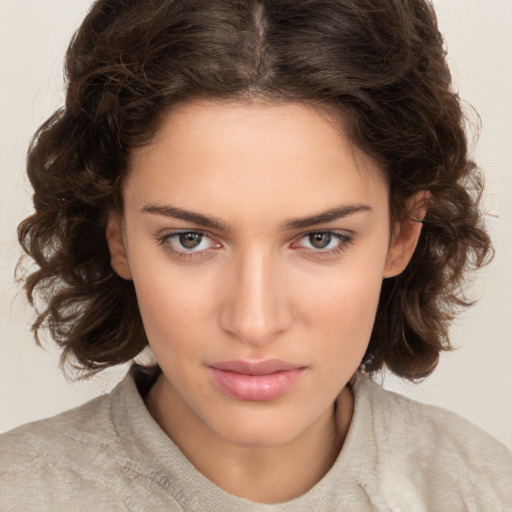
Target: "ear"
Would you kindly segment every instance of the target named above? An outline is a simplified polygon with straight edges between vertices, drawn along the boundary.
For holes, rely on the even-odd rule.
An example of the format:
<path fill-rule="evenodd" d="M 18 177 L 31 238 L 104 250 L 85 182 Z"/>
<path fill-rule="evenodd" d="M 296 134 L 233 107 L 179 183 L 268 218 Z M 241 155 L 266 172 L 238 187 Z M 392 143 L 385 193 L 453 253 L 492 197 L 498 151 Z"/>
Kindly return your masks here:
<path fill-rule="evenodd" d="M 420 191 L 405 202 L 405 212 L 401 219 L 397 220 L 393 226 L 390 245 L 383 274 L 383 278 L 393 277 L 403 272 L 411 259 L 418 242 L 422 227 L 422 222 L 426 214 L 431 198 L 431 194 L 427 191 Z"/>
<path fill-rule="evenodd" d="M 122 216 L 118 213 L 111 212 L 109 216 L 106 232 L 106 237 L 111 257 L 111 266 L 118 275 L 124 279 L 131 280 L 132 278 L 129 262 L 124 241 Z"/>

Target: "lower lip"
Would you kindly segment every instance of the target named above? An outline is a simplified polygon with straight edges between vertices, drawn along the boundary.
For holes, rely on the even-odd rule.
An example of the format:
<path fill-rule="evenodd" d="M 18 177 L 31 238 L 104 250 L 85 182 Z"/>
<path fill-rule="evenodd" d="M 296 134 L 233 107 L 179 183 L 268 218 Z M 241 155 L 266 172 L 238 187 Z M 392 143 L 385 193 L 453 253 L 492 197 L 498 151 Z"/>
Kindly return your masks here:
<path fill-rule="evenodd" d="M 304 372 L 304 368 L 299 368 L 275 372 L 275 373 L 259 375 L 251 375 L 222 370 L 210 367 L 210 371 L 217 386 L 226 394 L 232 398 L 247 401 L 267 401 L 275 399 L 281 396 L 289 390 Z"/>

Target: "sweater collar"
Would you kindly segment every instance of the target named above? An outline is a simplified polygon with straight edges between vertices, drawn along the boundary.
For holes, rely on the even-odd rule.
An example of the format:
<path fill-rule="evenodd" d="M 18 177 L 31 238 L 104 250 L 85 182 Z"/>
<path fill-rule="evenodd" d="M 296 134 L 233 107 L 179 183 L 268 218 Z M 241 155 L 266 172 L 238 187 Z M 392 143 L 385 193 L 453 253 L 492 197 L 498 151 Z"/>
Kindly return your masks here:
<path fill-rule="evenodd" d="M 278 504 L 260 504 L 227 493 L 201 474 L 190 462 L 150 415 L 137 386 L 145 394 L 158 374 L 152 374 L 141 378 L 136 368 L 132 369 L 111 394 L 111 406 L 112 418 L 124 449 L 130 460 L 136 461 L 138 473 L 154 481 L 186 510 L 201 510 L 229 512 L 233 511 L 276 512 L 294 512 L 298 510 L 328 510 L 336 503 L 360 503 L 369 492 L 371 479 L 365 478 L 369 468 L 375 467 L 376 452 L 369 388 L 377 385 L 358 372 L 350 382 L 354 395 L 354 411 L 351 424 L 343 446 L 334 464 L 325 476 L 312 488 L 304 494 L 292 500 Z"/>

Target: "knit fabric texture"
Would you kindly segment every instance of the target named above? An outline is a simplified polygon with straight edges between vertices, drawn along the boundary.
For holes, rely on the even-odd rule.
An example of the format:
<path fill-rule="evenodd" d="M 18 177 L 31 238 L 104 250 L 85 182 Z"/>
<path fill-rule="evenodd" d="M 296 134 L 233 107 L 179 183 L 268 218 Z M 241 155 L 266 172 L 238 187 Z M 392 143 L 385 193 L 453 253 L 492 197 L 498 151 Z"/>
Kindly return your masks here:
<path fill-rule="evenodd" d="M 205 477 L 193 466 L 149 414 L 131 373 L 127 375 L 112 392 L 54 417 L 22 426 L 0 436 L 0 511 L 79 511 L 84 512 L 111 511 L 299 512 L 303 511 L 442 512 L 512 512 L 512 454 L 506 447 L 478 428 L 455 414 L 440 408 L 422 404 L 386 390 L 358 372 L 351 382 L 355 400 L 353 419 L 342 449 L 330 471 L 309 491 L 293 500 L 273 505 L 257 503 L 228 494 Z"/>

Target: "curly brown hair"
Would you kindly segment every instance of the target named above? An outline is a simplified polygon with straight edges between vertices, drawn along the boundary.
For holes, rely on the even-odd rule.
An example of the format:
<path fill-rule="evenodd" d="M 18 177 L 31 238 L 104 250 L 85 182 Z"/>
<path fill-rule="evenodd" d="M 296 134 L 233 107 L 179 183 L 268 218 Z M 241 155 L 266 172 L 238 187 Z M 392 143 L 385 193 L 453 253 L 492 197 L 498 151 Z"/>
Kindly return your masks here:
<path fill-rule="evenodd" d="M 66 56 L 67 92 L 65 105 L 39 128 L 28 151 L 28 174 L 34 189 L 35 212 L 19 225 L 19 242 L 40 268 L 24 277 L 29 300 L 40 305 L 33 327 L 37 341 L 40 329 L 46 327 L 63 350 L 62 359 L 90 373 L 134 358 L 147 344 L 132 282 L 123 280 L 113 271 L 105 235 L 108 213 L 122 208 L 121 190 L 131 149 L 151 142 L 164 114 L 178 104 L 197 98 L 250 98 L 306 102 L 339 114 L 354 144 L 380 163 L 389 180 L 391 213 L 396 217 L 404 215 L 405 201 L 420 191 L 430 191 L 431 201 L 417 249 L 404 273 L 384 281 L 370 344 L 361 365 L 368 373 L 386 366 L 396 374 L 411 379 L 427 376 L 437 364 L 440 350 L 449 350 L 448 327 L 458 309 L 469 305 L 461 286 L 468 271 L 483 266 L 493 253 L 479 207 L 482 184 L 477 167 L 468 157 L 464 115 L 458 95 L 453 91 L 443 42 L 432 6 L 425 0 L 100 0 L 95 3 L 72 40 Z"/>

